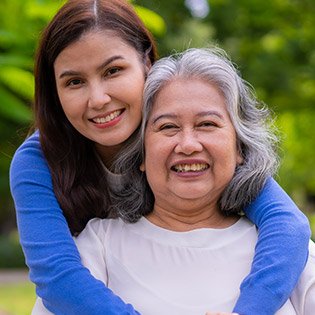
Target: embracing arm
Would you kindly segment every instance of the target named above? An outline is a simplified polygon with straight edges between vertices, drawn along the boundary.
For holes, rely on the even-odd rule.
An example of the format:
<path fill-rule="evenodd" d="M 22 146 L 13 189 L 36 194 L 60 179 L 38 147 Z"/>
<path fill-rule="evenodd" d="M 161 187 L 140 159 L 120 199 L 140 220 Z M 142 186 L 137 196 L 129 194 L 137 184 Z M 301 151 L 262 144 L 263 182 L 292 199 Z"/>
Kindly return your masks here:
<path fill-rule="evenodd" d="M 75 315 L 80 314 L 85 315 L 106 314 L 110 315 L 133 314 L 138 314 L 131 305 L 127 305 L 100 281 L 95 279 L 81 263 L 80 256 L 69 230 L 68 226 L 54 194 L 49 170 L 40 148 L 38 133 L 34 133 L 17 151 L 11 163 L 10 174 L 10 186 L 16 209 L 18 228 L 22 247 L 26 258 L 26 262 L 30 270 L 30 278 L 36 285 L 37 294 L 42 298 L 45 305 L 52 313 L 59 315 Z"/>
<path fill-rule="evenodd" d="M 284 303 L 290 296 L 305 266 L 308 255 L 308 247 L 310 236 L 310 230 L 308 221 L 304 214 L 300 211 L 290 198 L 274 180 L 270 177 L 267 181 L 262 191 L 255 201 L 245 209 L 245 213 L 250 220 L 257 225 L 259 234 L 255 251 L 255 255 L 250 274 L 244 280 L 241 285 L 240 292 L 240 296 L 234 309 L 236 313 L 247 315 L 255 314 L 266 315 L 274 314 Z"/>

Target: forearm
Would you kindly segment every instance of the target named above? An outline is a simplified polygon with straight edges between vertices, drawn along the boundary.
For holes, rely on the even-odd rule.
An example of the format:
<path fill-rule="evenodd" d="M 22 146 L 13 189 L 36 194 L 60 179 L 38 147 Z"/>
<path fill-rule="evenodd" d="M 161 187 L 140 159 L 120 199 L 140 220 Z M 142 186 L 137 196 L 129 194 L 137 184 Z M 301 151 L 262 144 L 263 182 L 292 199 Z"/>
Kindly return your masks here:
<path fill-rule="evenodd" d="M 131 305 L 126 305 L 120 298 L 116 296 L 101 282 L 92 277 L 88 270 L 81 263 L 80 256 L 71 235 L 66 221 L 55 197 L 52 186 L 49 170 L 38 146 L 38 137 L 33 136 L 19 151 L 15 156 L 12 162 L 10 172 L 10 182 L 12 195 L 15 203 L 18 227 L 20 238 L 27 264 L 30 269 L 30 278 L 35 283 L 37 294 L 42 298 L 45 305 L 52 313 L 59 315 L 65 315 L 80 314 L 84 315 L 107 314 L 136 314 Z"/>
<path fill-rule="evenodd" d="M 298 280 L 307 260 L 308 252 L 308 244 L 310 236 L 310 230 L 308 221 L 304 214 L 300 211 L 291 199 L 273 179 L 269 179 L 266 184 L 263 190 L 255 201 L 245 209 L 246 216 L 257 225 L 259 233 L 253 262 L 250 274 L 246 277 L 241 285 L 240 292 L 240 297 L 233 311 L 246 315 L 255 314 L 274 314 L 284 303 L 288 299 Z"/>

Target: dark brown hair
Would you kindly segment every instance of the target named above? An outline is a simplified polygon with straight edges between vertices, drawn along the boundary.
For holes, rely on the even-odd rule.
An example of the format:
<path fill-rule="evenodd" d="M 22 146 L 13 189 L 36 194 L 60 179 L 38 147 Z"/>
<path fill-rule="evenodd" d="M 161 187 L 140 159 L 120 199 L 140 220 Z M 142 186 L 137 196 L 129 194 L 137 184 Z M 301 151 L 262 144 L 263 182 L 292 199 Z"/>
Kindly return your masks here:
<path fill-rule="evenodd" d="M 134 11 L 132 6 L 122 0 L 70 0 L 61 8 L 43 32 L 37 52 L 35 67 L 35 101 L 34 105 L 35 119 L 35 128 L 39 129 L 42 150 L 50 168 L 55 194 L 67 220 L 71 233 L 75 235 L 82 231 L 89 219 L 96 217 L 108 217 L 110 201 L 108 189 L 103 167 L 96 153 L 94 143 L 80 134 L 69 122 L 62 109 L 57 93 L 54 71 L 54 63 L 60 52 L 72 43 L 76 41 L 85 33 L 92 30 L 111 30 L 137 51 L 144 59 L 148 57 L 152 64 L 156 58 L 156 50 L 154 41 L 142 22 Z"/>

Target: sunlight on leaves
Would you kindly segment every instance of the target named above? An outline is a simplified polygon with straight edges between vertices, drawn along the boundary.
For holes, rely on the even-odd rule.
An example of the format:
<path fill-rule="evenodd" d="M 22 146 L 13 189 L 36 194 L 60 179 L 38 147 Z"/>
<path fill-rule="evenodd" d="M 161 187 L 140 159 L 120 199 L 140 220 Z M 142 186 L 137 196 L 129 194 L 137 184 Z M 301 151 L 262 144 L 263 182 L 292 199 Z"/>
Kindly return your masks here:
<path fill-rule="evenodd" d="M 138 15 L 139 15 L 143 22 L 153 34 L 157 36 L 161 36 L 165 34 L 166 30 L 166 25 L 162 17 L 154 12 L 146 8 L 140 6 L 134 5 L 135 9 Z"/>
<path fill-rule="evenodd" d="M 16 67 L 9 66 L 5 66 L 0 68 L 0 81 L 5 85 L 12 91 L 25 98 L 32 101 L 34 94 L 34 77 L 32 73 Z"/>

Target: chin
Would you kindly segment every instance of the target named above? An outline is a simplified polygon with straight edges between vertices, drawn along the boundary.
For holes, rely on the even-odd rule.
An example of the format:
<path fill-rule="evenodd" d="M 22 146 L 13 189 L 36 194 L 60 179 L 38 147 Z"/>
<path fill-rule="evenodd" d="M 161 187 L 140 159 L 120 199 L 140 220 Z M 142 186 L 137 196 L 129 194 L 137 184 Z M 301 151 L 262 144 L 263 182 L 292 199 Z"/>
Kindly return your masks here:
<path fill-rule="evenodd" d="M 208 193 L 200 192 L 193 192 L 190 190 L 191 191 L 181 192 L 177 192 L 176 195 L 180 198 L 186 200 L 199 200 L 208 196 L 209 196 L 209 191 Z"/>

